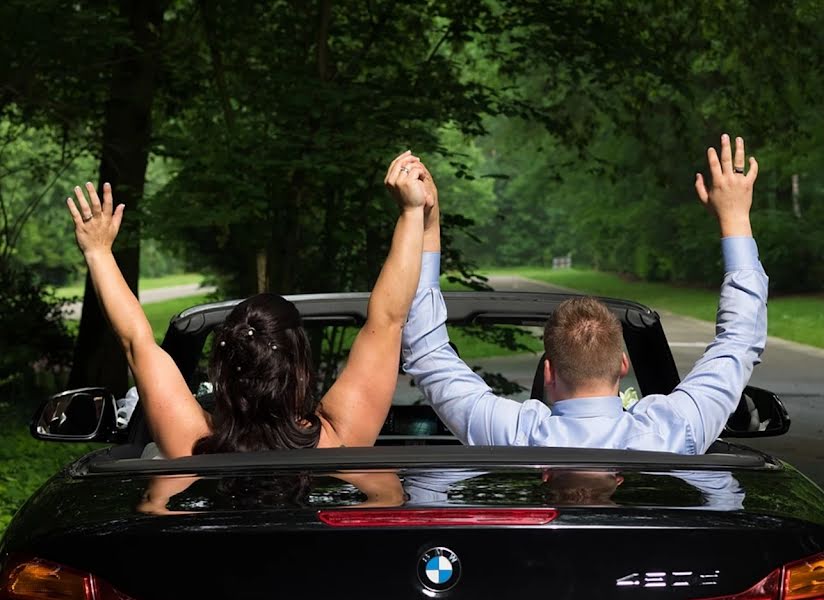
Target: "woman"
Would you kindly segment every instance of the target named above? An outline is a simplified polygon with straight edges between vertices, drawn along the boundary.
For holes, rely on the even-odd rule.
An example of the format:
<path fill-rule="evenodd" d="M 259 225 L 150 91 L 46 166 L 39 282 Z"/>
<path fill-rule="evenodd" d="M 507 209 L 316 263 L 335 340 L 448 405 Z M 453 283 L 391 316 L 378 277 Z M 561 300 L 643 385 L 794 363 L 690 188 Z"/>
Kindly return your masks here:
<path fill-rule="evenodd" d="M 366 322 L 352 345 L 347 364 L 332 387 L 318 403 L 312 395 L 309 343 L 293 303 L 273 294 L 257 294 L 236 306 L 218 333 L 210 361 L 210 379 L 213 383 L 216 405 L 214 414 L 207 413 L 196 401 L 171 357 L 155 342 L 152 329 L 138 301 L 125 282 L 110 250 L 123 217 L 124 204 L 113 208 L 112 187 L 105 183 L 102 204 L 92 183 L 87 183 L 88 202 L 80 186 L 75 188 L 77 206 L 71 197 L 66 201 L 74 221 L 77 242 L 84 255 L 98 299 L 127 356 L 153 437 L 164 457 L 173 458 L 199 453 L 313 447 L 372 446 L 386 417 L 396 385 L 401 333 L 419 279 L 425 211 L 434 204 L 434 187 L 425 166 L 407 150 L 391 163 L 384 181 L 401 209 L 387 258 L 370 297 Z"/>

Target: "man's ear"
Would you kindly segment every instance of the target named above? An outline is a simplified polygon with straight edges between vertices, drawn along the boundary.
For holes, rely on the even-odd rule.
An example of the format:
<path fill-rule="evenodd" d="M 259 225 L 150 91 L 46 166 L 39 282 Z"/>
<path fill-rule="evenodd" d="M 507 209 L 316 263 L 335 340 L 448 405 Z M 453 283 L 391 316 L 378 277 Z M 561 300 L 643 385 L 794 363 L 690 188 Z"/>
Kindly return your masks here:
<path fill-rule="evenodd" d="M 622 357 L 619 377 L 622 378 L 628 374 L 629 370 L 629 361 L 628 357 L 626 353 L 622 353 Z"/>
<path fill-rule="evenodd" d="M 547 358 L 544 362 L 544 387 L 549 386 L 555 383 L 555 374 L 551 366 L 550 360 Z"/>

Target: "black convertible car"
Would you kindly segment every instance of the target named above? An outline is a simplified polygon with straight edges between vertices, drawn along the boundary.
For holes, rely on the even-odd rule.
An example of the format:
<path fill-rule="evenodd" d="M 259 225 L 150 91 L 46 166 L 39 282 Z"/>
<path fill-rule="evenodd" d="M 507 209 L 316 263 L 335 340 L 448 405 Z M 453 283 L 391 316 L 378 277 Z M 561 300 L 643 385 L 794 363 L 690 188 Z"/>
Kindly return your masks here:
<path fill-rule="evenodd" d="M 116 399 L 102 388 L 67 391 L 44 402 L 32 421 L 32 435 L 45 441 L 104 441 L 107 445 L 69 465 L 46 482 L 16 514 L 0 543 L 0 599 L 338 598 L 469 598 L 794 600 L 824 598 L 824 492 L 790 465 L 730 439 L 782 434 L 790 420 L 779 399 L 768 391 L 748 388 L 723 434 L 704 456 L 615 450 L 460 446 L 402 375 L 394 404 L 376 448 L 319 449 L 207 455 L 172 460 L 158 459 L 139 404 L 125 427 L 116 420 Z M 460 355 L 496 389 L 514 398 L 541 397 L 539 329 L 564 295 L 521 293 L 447 292 L 451 337 Z M 671 391 L 680 379 L 657 313 L 635 303 L 605 299 L 623 324 L 626 349 L 634 367 L 621 397 Z M 321 388 L 330 385 L 365 314 L 366 294 L 294 296 L 313 341 Z M 202 365 L 213 332 L 236 302 L 193 307 L 172 320 L 164 342 L 204 406 L 210 406 L 210 390 Z"/>

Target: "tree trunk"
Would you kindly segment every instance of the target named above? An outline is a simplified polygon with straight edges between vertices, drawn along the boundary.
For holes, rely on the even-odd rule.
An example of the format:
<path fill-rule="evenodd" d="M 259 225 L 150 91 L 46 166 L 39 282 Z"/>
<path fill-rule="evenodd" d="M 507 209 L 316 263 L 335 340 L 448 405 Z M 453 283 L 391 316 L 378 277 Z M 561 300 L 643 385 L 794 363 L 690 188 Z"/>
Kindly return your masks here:
<path fill-rule="evenodd" d="M 319 22 L 316 46 L 316 57 L 318 68 L 318 76 L 321 81 L 327 81 L 330 77 L 330 62 L 328 40 L 332 14 L 332 4 L 331 0 L 320 0 L 319 5 Z"/>
<path fill-rule="evenodd" d="M 127 25 L 129 40 L 116 50 L 108 99 L 105 107 L 100 172 L 100 187 L 105 181 L 112 184 L 116 204 L 125 203 L 126 211 L 115 254 L 115 258 L 130 288 L 137 294 L 139 262 L 140 226 L 137 209 L 143 194 L 151 131 L 151 114 L 158 60 L 159 40 L 166 0 L 120 0 L 120 13 Z M 126 358 L 101 311 L 90 279 L 87 273 L 82 313 L 69 386 L 76 387 L 91 385 L 105 386 L 118 395 L 124 395 L 129 381 Z"/>
<path fill-rule="evenodd" d="M 799 178 L 799 174 L 792 174 L 792 202 L 793 212 L 796 218 L 801 218 L 800 193 Z"/>
<path fill-rule="evenodd" d="M 264 293 L 269 291 L 269 285 L 268 278 L 269 280 L 268 267 L 268 256 L 266 250 L 263 249 L 258 251 L 257 256 L 257 293 Z"/>

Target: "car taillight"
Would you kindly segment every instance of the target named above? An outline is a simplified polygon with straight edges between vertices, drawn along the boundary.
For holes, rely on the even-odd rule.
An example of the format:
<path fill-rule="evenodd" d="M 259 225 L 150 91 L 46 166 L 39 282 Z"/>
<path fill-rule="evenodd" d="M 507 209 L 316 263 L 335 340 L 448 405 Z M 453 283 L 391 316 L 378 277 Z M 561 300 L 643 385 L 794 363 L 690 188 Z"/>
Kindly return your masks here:
<path fill-rule="evenodd" d="M 824 600 L 824 552 L 815 556 L 789 564 L 784 567 L 784 593 L 783 600 Z"/>
<path fill-rule="evenodd" d="M 788 564 L 775 570 L 747 591 L 737 594 L 713 598 L 705 600 L 824 600 L 824 552 L 817 555 Z"/>
<path fill-rule="evenodd" d="M 319 510 L 318 517 L 323 523 L 335 527 L 416 527 L 439 526 L 528 526 L 545 525 L 556 518 L 558 512 L 553 509 L 458 509 L 445 508 L 441 509 L 347 509 Z"/>
<path fill-rule="evenodd" d="M 111 585 L 92 574 L 38 558 L 33 558 L 12 563 L 7 566 L 0 577 L 0 600 L 131 600 L 130 597 L 115 589 Z"/>

